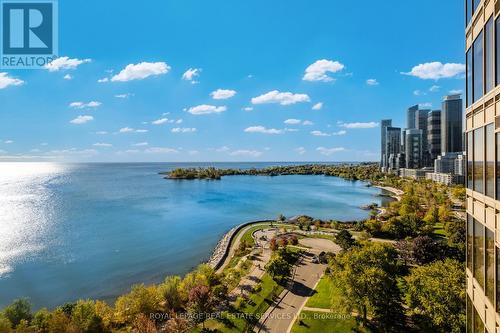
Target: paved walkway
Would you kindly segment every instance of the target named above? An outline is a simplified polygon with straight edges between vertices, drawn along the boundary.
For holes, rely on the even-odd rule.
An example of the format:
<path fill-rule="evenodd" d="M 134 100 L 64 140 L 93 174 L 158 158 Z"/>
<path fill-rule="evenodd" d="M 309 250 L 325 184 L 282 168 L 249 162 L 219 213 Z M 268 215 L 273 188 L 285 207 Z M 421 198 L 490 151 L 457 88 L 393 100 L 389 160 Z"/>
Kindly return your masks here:
<path fill-rule="evenodd" d="M 255 327 L 254 332 L 264 332 L 281 333 L 287 332 L 294 322 L 308 298 L 313 294 L 314 289 L 324 272 L 326 265 L 312 263 L 311 259 L 314 255 L 324 251 L 338 252 L 341 249 L 331 241 L 324 239 L 300 239 L 302 245 L 310 247 L 302 259 L 296 266 L 294 273 L 292 282 L 282 293 L 277 301 L 265 313 L 259 323 Z"/>

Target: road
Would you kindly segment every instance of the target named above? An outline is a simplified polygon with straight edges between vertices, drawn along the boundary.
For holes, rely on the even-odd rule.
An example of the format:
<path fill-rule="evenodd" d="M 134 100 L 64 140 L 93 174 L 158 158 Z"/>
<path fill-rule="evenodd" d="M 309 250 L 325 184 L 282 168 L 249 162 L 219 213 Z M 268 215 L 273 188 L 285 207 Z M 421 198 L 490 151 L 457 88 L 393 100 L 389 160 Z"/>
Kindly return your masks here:
<path fill-rule="evenodd" d="M 268 309 L 254 329 L 255 332 L 260 332 L 283 333 L 288 332 L 307 300 L 312 294 L 316 285 L 323 274 L 326 267 L 324 264 L 316 264 L 311 262 L 312 256 L 322 251 L 337 252 L 341 249 L 331 241 L 324 239 L 301 239 L 301 244 L 310 247 L 303 259 L 297 264 L 293 280 L 290 284 L 282 293 L 277 301 Z"/>

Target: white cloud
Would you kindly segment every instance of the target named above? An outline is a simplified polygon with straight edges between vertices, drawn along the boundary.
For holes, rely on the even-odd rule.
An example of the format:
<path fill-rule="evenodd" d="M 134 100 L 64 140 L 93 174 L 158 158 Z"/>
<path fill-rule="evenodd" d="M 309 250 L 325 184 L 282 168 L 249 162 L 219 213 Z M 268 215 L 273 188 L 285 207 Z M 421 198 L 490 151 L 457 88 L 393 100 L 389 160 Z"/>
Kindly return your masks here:
<path fill-rule="evenodd" d="M 429 89 L 430 92 L 436 92 L 440 90 L 440 86 L 436 85 L 432 85 Z"/>
<path fill-rule="evenodd" d="M 302 123 L 302 125 L 307 126 L 311 126 L 315 124 L 313 122 L 308 120 L 304 120 Z"/>
<path fill-rule="evenodd" d="M 178 119 L 174 122 L 177 124 L 179 124 L 183 123 L 183 119 Z"/>
<path fill-rule="evenodd" d="M 221 100 L 228 99 L 236 95 L 237 92 L 235 90 L 223 89 L 219 89 L 217 90 L 212 92 L 210 95 L 213 99 L 217 100 Z"/>
<path fill-rule="evenodd" d="M 348 131 L 342 130 L 340 130 L 340 131 L 332 133 L 333 136 L 342 136 L 348 133 L 346 132 Z"/>
<path fill-rule="evenodd" d="M 124 94 L 118 94 L 113 96 L 116 98 L 126 99 L 132 96 L 134 95 L 130 93 L 126 93 Z"/>
<path fill-rule="evenodd" d="M 70 121 L 70 123 L 75 124 L 84 124 L 90 121 L 94 120 L 93 116 L 87 115 L 79 115 L 78 117 Z"/>
<path fill-rule="evenodd" d="M 149 131 L 146 129 L 138 129 L 134 131 L 137 133 L 146 133 Z"/>
<path fill-rule="evenodd" d="M 227 110 L 226 106 L 219 106 L 207 105 L 203 104 L 205 105 L 200 105 L 193 107 L 190 108 L 186 111 L 194 115 L 203 115 L 217 113 L 225 112 Z"/>
<path fill-rule="evenodd" d="M 2 142 L 5 144 L 11 144 L 15 142 L 12 140 L 6 140 Z"/>
<path fill-rule="evenodd" d="M 101 78 L 103 79 L 98 79 L 97 81 L 98 83 L 102 83 L 109 82 L 109 78 Z"/>
<path fill-rule="evenodd" d="M 154 125 L 161 125 L 167 123 L 169 121 L 168 118 L 163 118 L 156 120 L 151 123 Z"/>
<path fill-rule="evenodd" d="M 94 134 L 101 135 L 105 135 L 109 133 L 106 131 L 98 131 Z"/>
<path fill-rule="evenodd" d="M 317 61 L 306 68 L 305 73 L 302 80 L 309 81 L 318 81 L 327 82 L 335 80 L 327 74 L 330 73 L 336 73 L 344 69 L 346 67 L 338 61 L 334 61 L 323 59 Z"/>
<path fill-rule="evenodd" d="M 164 62 L 157 62 L 153 63 L 149 62 L 143 62 L 136 64 L 130 64 L 125 67 L 121 72 L 111 78 L 111 81 L 116 82 L 125 82 L 135 80 L 141 80 L 153 76 L 162 75 L 167 73 L 172 68 Z"/>
<path fill-rule="evenodd" d="M 255 150 L 235 150 L 230 153 L 231 156 L 245 156 L 254 157 L 258 157 L 262 155 L 262 152 Z"/>
<path fill-rule="evenodd" d="M 69 107 L 72 108 L 76 109 L 91 108 L 96 108 L 102 105 L 102 103 L 97 101 L 92 101 L 87 103 L 81 102 L 73 102 L 69 104 Z"/>
<path fill-rule="evenodd" d="M 159 147 L 152 147 L 145 150 L 146 153 L 163 154 L 176 153 L 180 152 L 178 150 L 173 148 Z"/>
<path fill-rule="evenodd" d="M 284 131 L 280 129 L 276 129 L 272 128 L 269 129 L 263 126 L 252 126 L 245 129 L 244 132 L 250 133 L 254 133 L 273 134 L 282 134 L 285 132 Z"/>
<path fill-rule="evenodd" d="M 10 86 L 18 86 L 23 84 L 25 82 L 24 81 L 19 79 L 10 77 L 6 72 L 0 72 L 0 89 L 2 89 L 6 88 Z"/>
<path fill-rule="evenodd" d="M 375 86 L 379 85 L 379 82 L 375 79 L 368 79 L 367 81 L 366 79 L 366 84 L 370 86 Z"/>
<path fill-rule="evenodd" d="M 292 125 L 296 125 L 301 123 L 301 120 L 299 119 L 288 119 L 284 121 L 285 124 Z"/>
<path fill-rule="evenodd" d="M 136 131 L 132 128 L 128 127 L 123 127 L 125 128 L 121 128 L 119 131 L 119 133 L 130 133 Z"/>
<path fill-rule="evenodd" d="M 313 130 L 315 131 L 310 131 L 311 135 L 316 136 L 321 136 L 323 137 L 330 136 L 332 135 L 318 130 Z"/>
<path fill-rule="evenodd" d="M 253 107 L 244 107 L 243 110 L 248 112 L 253 111 Z"/>
<path fill-rule="evenodd" d="M 420 103 L 419 105 L 419 108 L 430 108 L 432 107 L 432 103 L 428 102 L 424 103 Z"/>
<path fill-rule="evenodd" d="M 226 152 L 230 150 L 230 148 L 226 146 L 223 146 L 214 150 L 217 152 Z"/>
<path fill-rule="evenodd" d="M 192 133 L 197 131 L 197 129 L 195 128 L 182 128 L 176 127 L 178 128 L 172 128 L 171 131 L 173 133 Z"/>
<path fill-rule="evenodd" d="M 63 79 L 68 80 L 72 80 L 73 78 L 73 76 L 69 74 L 66 74 L 63 78 Z"/>
<path fill-rule="evenodd" d="M 60 57 L 45 65 L 44 68 L 50 71 L 51 72 L 53 72 L 61 70 L 76 69 L 79 65 L 86 63 L 90 63 L 92 59 L 84 59 L 70 58 L 66 56 L 62 57 Z"/>
<path fill-rule="evenodd" d="M 414 93 L 413 94 L 416 96 L 421 96 L 426 95 L 426 93 L 421 91 L 422 90 L 416 90 L 412 92 Z"/>
<path fill-rule="evenodd" d="M 459 76 L 465 72 L 465 65 L 457 63 L 446 63 L 444 64 L 440 62 L 430 62 L 428 63 L 420 64 L 412 68 L 411 72 L 402 72 L 401 74 L 417 77 L 421 79 L 430 79 L 437 80 L 445 78 L 451 78 Z"/>
<path fill-rule="evenodd" d="M 192 150 L 188 151 L 188 154 L 191 155 L 195 155 L 199 154 L 199 151 L 195 150 Z"/>
<path fill-rule="evenodd" d="M 301 102 L 310 102 L 310 97 L 306 94 L 294 94 L 290 92 L 280 92 L 276 89 L 265 94 L 252 98 L 251 103 L 256 104 L 279 103 L 281 105 L 289 105 Z"/>
<path fill-rule="evenodd" d="M 299 154 L 302 155 L 306 153 L 306 149 L 303 147 L 299 147 L 294 150 Z"/>
<path fill-rule="evenodd" d="M 455 90 L 451 90 L 450 89 L 449 94 L 455 95 L 456 94 L 462 94 L 463 92 L 462 90 L 458 89 L 453 89 Z"/>
<path fill-rule="evenodd" d="M 139 147 L 144 146 L 148 146 L 148 142 L 140 142 L 138 143 L 132 144 L 132 146 Z"/>
<path fill-rule="evenodd" d="M 202 69 L 194 68 L 190 68 L 182 75 L 182 79 L 187 81 L 191 81 L 193 83 L 197 83 L 199 82 L 195 80 L 195 77 L 199 77 L 201 70 Z"/>
<path fill-rule="evenodd" d="M 361 129 L 374 128 L 379 126 L 380 125 L 376 122 L 355 122 L 351 123 L 341 123 L 340 126 L 345 128 L 354 129 Z"/>
<path fill-rule="evenodd" d="M 328 148 L 322 147 L 318 147 L 316 150 L 321 154 L 327 156 L 329 156 L 335 153 L 345 151 L 345 148 L 341 147 Z"/>
<path fill-rule="evenodd" d="M 321 110 L 323 106 L 323 103 L 321 102 L 314 104 L 312 108 L 312 110 Z"/>
<path fill-rule="evenodd" d="M 100 147 L 112 147 L 113 145 L 109 143 L 94 143 L 93 146 Z"/>

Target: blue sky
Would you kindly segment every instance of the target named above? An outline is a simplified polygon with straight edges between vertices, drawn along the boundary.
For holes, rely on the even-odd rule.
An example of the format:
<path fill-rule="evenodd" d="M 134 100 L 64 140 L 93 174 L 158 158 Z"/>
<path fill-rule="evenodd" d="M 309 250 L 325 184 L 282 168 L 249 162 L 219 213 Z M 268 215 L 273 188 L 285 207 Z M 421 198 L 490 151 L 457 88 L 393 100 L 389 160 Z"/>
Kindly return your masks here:
<path fill-rule="evenodd" d="M 432 109 L 439 109 L 443 95 L 464 89 L 464 25 L 463 2 L 454 0 L 360 1 L 318 0 L 312 1 L 299 0 L 207 1 L 198 0 L 134 1 L 60 0 L 59 5 L 59 60 L 49 68 L 42 70 L 0 70 L 0 160 L 123 161 L 375 161 L 379 160 L 380 118 L 392 118 L 395 125 L 405 125 L 405 109 L 414 104 L 432 104 Z"/>

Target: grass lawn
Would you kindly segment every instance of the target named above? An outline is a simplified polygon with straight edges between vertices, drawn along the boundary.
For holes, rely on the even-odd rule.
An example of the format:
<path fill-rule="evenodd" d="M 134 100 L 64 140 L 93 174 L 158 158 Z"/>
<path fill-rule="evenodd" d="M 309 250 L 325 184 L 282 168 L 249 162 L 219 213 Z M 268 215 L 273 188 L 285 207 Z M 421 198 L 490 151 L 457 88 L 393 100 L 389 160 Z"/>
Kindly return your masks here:
<path fill-rule="evenodd" d="M 371 331 L 358 325 L 353 317 L 349 316 L 345 316 L 334 313 L 313 312 L 309 311 L 302 311 L 300 317 L 301 315 L 300 325 L 298 319 L 294 324 L 291 331 L 293 333 L 313 332 L 316 333 L 347 333 L 354 332 L 369 333 Z"/>
<path fill-rule="evenodd" d="M 306 304 L 307 307 L 328 309 L 332 309 L 332 305 L 338 298 L 338 292 L 331 280 L 328 276 L 325 275 L 324 274 L 316 288 L 313 296 L 311 296 Z"/>
<path fill-rule="evenodd" d="M 251 321 L 244 318 L 245 315 L 248 318 L 254 317 L 255 318 L 263 314 L 269 307 L 273 299 L 281 293 L 284 287 L 278 285 L 268 274 L 265 274 L 260 283 L 261 290 L 251 295 L 245 306 L 240 311 L 240 313 L 224 313 L 222 319 L 210 320 L 205 323 L 205 327 L 213 330 L 215 329 L 224 333 L 231 333 L 242 332 Z M 202 327 L 198 327 L 190 332 L 200 332 Z"/>
<path fill-rule="evenodd" d="M 436 223 L 434 226 L 434 234 L 440 237 L 446 237 L 445 231 L 444 228 L 443 223 Z"/>

